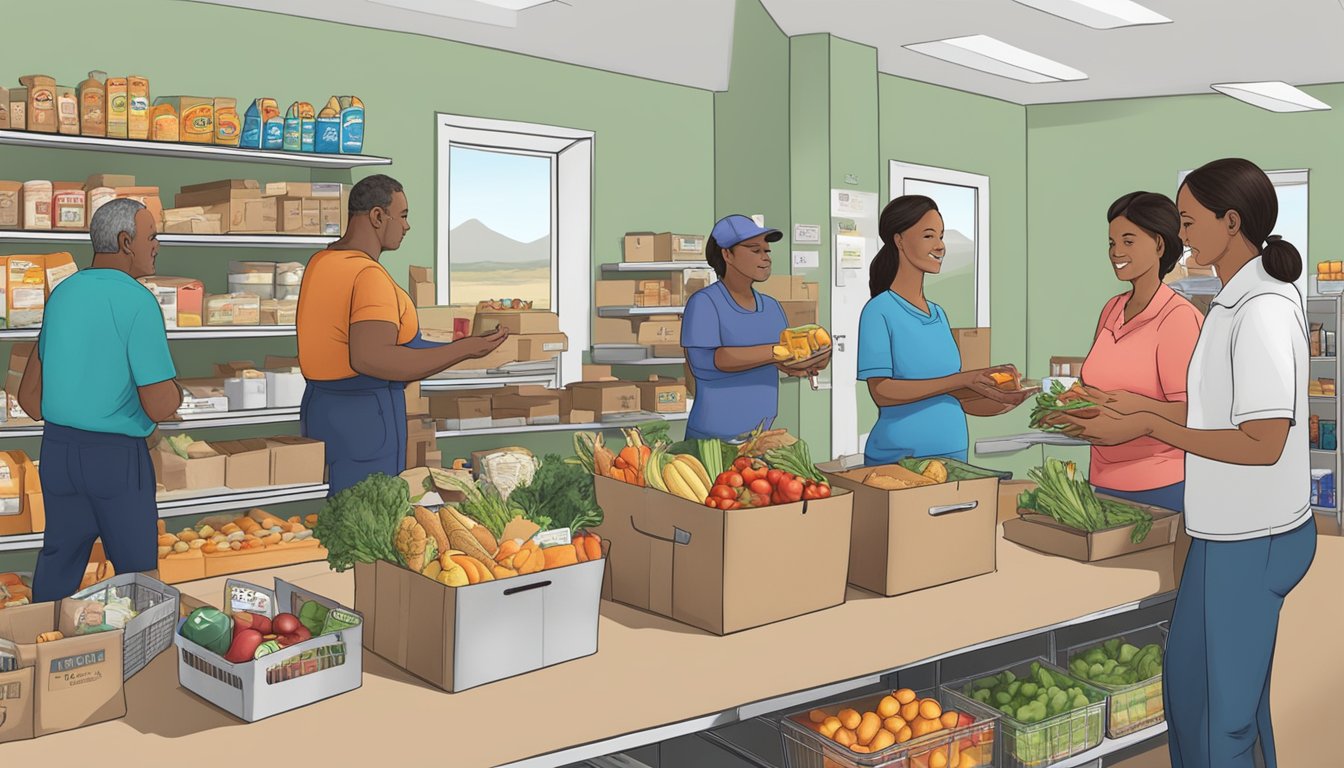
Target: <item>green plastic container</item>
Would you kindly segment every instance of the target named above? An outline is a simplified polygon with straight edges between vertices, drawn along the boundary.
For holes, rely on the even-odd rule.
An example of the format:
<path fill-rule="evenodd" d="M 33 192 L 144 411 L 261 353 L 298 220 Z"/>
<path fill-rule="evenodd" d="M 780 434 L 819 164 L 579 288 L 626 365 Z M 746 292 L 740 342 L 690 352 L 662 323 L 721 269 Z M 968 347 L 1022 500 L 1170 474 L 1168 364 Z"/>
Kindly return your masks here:
<path fill-rule="evenodd" d="M 188 616 L 181 629 L 182 636 L 221 656 L 227 653 L 232 642 L 233 619 L 216 608 L 203 607 L 195 610 Z"/>

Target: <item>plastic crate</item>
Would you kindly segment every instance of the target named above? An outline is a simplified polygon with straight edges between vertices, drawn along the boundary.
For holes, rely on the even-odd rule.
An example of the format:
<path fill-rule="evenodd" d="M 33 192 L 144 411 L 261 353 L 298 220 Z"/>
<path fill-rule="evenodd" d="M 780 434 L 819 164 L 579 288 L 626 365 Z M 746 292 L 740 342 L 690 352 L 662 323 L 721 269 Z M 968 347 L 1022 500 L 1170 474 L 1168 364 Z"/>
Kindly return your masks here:
<path fill-rule="evenodd" d="M 1071 671 L 1083 681 L 1107 693 L 1107 735 L 1111 738 L 1118 738 L 1155 725 L 1164 720 L 1162 673 L 1130 685 L 1111 685 L 1091 680 L 1073 670 L 1073 660 L 1108 641 L 1115 640 L 1141 648 L 1151 644 L 1158 645 L 1165 656 L 1167 634 L 1165 622 L 1141 628 L 1133 631 L 1106 637 L 1084 644 L 1079 644 L 1059 652 L 1057 658 L 1058 665 Z"/>
<path fill-rule="evenodd" d="M 984 713 L 999 712 L 1001 720 L 1001 759 L 998 764 L 1003 768 L 1033 768 L 1051 764 L 1097 747 L 1103 739 L 1106 707 L 1106 692 L 1079 680 L 1042 658 L 1036 658 L 971 678 L 967 678 L 942 686 L 943 698 L 951 708 Z M 974 683 L 983 678 L 1010 672 L 1025 684 L 1033 679 L 1031 667 L 1036 662 L 1055 679 L 1082 690 L 1090 704 L 1032 723 L 1024 723 L 994 707 L 988 706 L 973 698 Z"/>
<path fill-rule="evenodd" d="M 180 591 L 139 572 L 115 576 L 74 594 L 71 599 L 108 602 L 110 588 L 120 598 L 129 598 L 137 615 L 124 627 L 124 679 L 129 679 L 148 664 L 157 655 L 172 646 L 179 612 Z"/>
<path fill-rule="evenodd" d="M 785 768 L 983 768 L 994 765 L 995 743 L 999 718 L 995 713 L 986 711 L 965 712 L 977 719 L 966 726 L 945 729 L 900 743 L 870 754 L 857 753 L 820 733 L 809 715 L 816 710 L 832 717 L 847 708 L 859 713 L 876 712 L 881 701 L 894 692 L 880 692 L 785 714 L 780 723 Z M 917 702 L 929 698 L 939 700 L 933 690 L 918 691 Z"/>

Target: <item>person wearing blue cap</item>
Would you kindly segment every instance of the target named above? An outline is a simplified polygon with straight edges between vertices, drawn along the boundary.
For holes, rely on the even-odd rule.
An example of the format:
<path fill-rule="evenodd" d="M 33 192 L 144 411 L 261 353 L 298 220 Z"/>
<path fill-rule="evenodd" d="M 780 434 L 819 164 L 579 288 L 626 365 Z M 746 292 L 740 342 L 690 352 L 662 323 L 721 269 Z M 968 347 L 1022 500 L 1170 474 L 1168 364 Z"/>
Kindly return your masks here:
<path fill-rule="evenodd" d="M 687 439 L 735 439 L 762 426 L 769 428 L 778 411 L 779 370 L 796 377 L 804 377 L 828 365 L 829 354 L 802 370 L 776 364 L 772 352 L 788 322 L 779 301 L 755 290 L 754 285 L 770 278 L 771 270 L 770 244 L 783 238 L 781 231 L 760 226 L 744 215 L 731 215 L 717 221 L 706 244 L 707 259 L 720 280 L 690 296 L 683 316 L 682 343 L 697 390 L 686 430 Z"/>

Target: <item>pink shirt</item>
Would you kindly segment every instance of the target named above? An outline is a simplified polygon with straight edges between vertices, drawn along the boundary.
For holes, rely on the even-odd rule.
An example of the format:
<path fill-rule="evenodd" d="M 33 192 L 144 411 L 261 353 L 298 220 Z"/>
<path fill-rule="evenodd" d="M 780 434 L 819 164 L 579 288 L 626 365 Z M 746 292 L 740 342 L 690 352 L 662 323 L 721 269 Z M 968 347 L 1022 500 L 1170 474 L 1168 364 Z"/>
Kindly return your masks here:
<path fill-rule="evenodd" d="M 1102 311 L 1094 343 L 1085 361 L 1081 375 L 1086 384 L 1106 390 L 1124 390 L 1165 402 L 1186 401 L 1187 371 L 1202 325 L 1203 317 L 1192 304 L 1165 285 L 1161 285 L 1149 305 L 1128 323 L 1124 319 L 1124 307 L 1130 292 L 1112 298 Z M 1118 446 L 1094 446 L 1091 450 L 1090 481 L 1094 486 L 1123 491 L 1151 490 L 1181 482 L 1184 478 L 1184 453 L 1152 438 L 1141 438 Z"/>

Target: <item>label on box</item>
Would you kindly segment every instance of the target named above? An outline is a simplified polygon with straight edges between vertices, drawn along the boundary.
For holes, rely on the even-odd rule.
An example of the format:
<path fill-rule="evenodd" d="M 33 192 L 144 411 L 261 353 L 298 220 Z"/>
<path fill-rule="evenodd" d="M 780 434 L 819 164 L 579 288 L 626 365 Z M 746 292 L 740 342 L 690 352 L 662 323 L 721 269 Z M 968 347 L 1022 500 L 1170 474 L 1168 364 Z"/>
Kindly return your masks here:
<path fill-rule="evenodd" d="M 552 546 L 558 546 L 567 545 L 572 543 L 572 534 L 569 528 L 550 530 L 537 533 L 532 540 L 537 543 L 540 547 L 544 548 Z"/>
<path fill-rule="evenodd" d="M 95 683 L 103 679 L 104 671 L 101 667 L 106 661 L 106 650 L 99 650 L 51 660 L 48 678 L 48 691 L 65 690 Z"/>
<path fill-rule="evenodd" d="M 249 612 L 267 616 L 271 616 L 271 599 L 270 594 L 242 586 L 235 585 L 230 588 L 230 612 Z"/>

